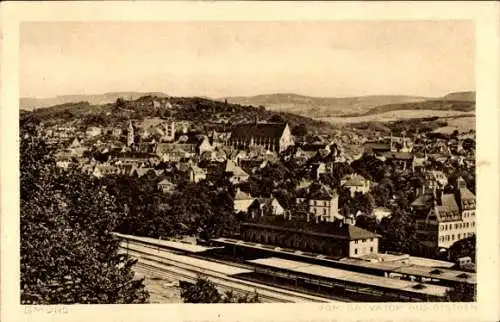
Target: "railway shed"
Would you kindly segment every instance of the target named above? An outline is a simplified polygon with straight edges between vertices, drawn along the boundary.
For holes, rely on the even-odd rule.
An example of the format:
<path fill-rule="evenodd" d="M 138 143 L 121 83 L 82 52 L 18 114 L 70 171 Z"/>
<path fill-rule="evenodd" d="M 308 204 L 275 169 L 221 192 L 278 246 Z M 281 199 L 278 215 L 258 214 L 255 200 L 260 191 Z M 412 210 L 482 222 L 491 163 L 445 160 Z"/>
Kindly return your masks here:
<path fill-rule="evenodd" d="M 449 288 L 448 287 L 389 278 L 318 265 L 273 257 L 249 260 L 255 267 L 255 272 L 270 276 L 274 279 L 280 279 L 295 283 L 297 285 L 318 287 L 318 290 L 329 291 L 349 297 L 366 298 L 375 298 L 387 301 L 401 300 L 408 301 L 434 301 L 444 299 Z"/>

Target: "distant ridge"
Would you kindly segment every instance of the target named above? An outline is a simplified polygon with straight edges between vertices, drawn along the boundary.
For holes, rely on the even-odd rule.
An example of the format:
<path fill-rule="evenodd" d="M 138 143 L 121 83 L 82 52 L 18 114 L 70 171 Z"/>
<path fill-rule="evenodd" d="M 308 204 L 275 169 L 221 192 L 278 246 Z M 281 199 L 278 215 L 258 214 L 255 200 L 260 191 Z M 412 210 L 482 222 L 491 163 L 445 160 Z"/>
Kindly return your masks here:
<path fill-rule="evenodd" d="M 124 91 L 122 92 L 109 92 L 101 94 L 83 95 L 65 95 L 48 98 L 20 98 L 20 109 L 27 110 L 31 110 L 39 108 L 48 107 L 70 103 L 81 102 L 87 102 L 93 105 L 103 104 L 113 102 L 117 100 L 117 98 L 133 99 L 134 100 L 140 97 L 150 95 L 152 96 L 165 97 L 169 95 L 161 92 L 128 92 Z"/>
<path fill-rule="evenodd" d="M 427 100 L 419 102 L 413 102 L 390 104 L 382 105 L 374 107 L 363 113 L 350 113 L 341 116 L 343 117 L 353 117 L 372 115 L 394 111 L 413 110 L 431 110 L 448 111 L 471 112 L 475 112 L 475 94 L 474 90 L 469 92 L 458 92 L 450 93 L 440 98 Z"/>
<path fill-rule="evenodd" d="M 292 113 L 314 118 L 343 117 L 369 115 L 397 110 L 422 109 L 473 111 L 475 107 L 475 91 L 470 91 L 466 92 L 456 92 L 450 93 L 442 97 L 429 97 L 398 95 L 374 95 L 354 97 L 314 97 L 288 93 L 281 93 L 251 96 L 245 97 L 227 97 L 228 102 L 240 104 L 244 105 L 263 106 L 270 110 Z"/>
<path fill-rule="evenodd" d="M 476 99 L 476 92 L 474 91 L 464 91 L 462 92 L 456 92 L 450 93 L 444 96 L 443 99 L 446 100 L 465 101 L 475 101 Z"/>
<path fill-rule="evenodd" d="M 322 117 L 337 116 L 348 113 L 363 113 L 376 106 L 390 104 L 396 104 L 412 102 L 420 102 L 429 99 L 428 97 L 411 96 L 401 95 L 376 95 L 353 97 L 314 97 L 288 93 L 279 93 L 275 94 L 270 94 L 245 97 L 227 97 L 228 102 L 240 104 L 257 106 L 262 105 L 271 110 L 288 112 L 316 118 Z"/>

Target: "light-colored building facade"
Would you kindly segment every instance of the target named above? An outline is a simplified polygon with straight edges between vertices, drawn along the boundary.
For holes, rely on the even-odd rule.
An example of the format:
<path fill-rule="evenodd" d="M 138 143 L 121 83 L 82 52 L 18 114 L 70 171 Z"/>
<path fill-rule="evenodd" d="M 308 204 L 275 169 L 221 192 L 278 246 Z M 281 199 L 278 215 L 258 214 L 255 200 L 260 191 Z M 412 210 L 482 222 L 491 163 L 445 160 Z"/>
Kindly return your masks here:
<path fill-rule="evenodd" d="M 206 179 L 206 174 L 205 170 L 195 165 L 191 165 L 188 170 L 188 173 L 190 182 L 195 183 L 197 183 L 201 181 Z"/>
<path fill-rule="evenodd" d="M 363 177 L 363 176 L 356 174 L 351 174 L 353 175 L 348 175 L 342 178 L 341 182 L 341 186 L 347 188 L 350 192 L 351 197 L 355 197 L 356 193 L 360 193 L 364 194 L 368 193 L 371 187 L 371 182 Z"/>
<path fill-rule="evenodd" d="M 349 241 L 349 257 L 359 257 L 371 254 L 375 254 L 378 253 L 378 237 L 370 237 L 355 239 Z"/>
<path fill-rule="evenodd" d="M 332 222 L 336 220 L 342 220 L 345 218 L 339 213 L 338 204 L 339 195 L 327 187 L 323 185 L 315 191 L 312 191 L 307 197 L 306 201 L 308 205 L 308 220 L 314 220 L 317 222 Z"/>
<path fill-rule="evenodd" d="M 237 187 L 236 193 L 234 199 L 234 211 L 235 213 L 242 212 L 247 212 L 249 207 L 255 199 L 255 198 L 251 197 L 251 195 L 242 191 L 238 188 Z"/>
<path fill-rule="evenodd" d="M 416 221 L 417 236 L 430 247 L 434 247 L 440 249 L 447 249 L 456 242 L 462 239 L 475 235 L 476 229 L 476 208 L 475 197 L 470 190 L 466 187 L 465 182 L 462 178 L 458 178 L 456 191 L 452 194 L 444 194 L 440 196 L 440 192 L 438 190 L 433 201 L 433 205 L 426 218 L 417 220 Z"/>

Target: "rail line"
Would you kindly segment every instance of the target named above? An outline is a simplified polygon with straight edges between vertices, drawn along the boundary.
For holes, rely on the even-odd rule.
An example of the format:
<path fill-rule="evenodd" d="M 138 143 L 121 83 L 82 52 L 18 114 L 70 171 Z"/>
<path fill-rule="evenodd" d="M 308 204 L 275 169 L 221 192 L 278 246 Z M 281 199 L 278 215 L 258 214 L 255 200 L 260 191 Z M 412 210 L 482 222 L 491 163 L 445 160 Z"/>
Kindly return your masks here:
<path fill-rule="evenodd" d="M 205 276 L 215 284 L 220 290 L 232 290 L 237 293 L 252 294 L 256 291 L 259 295 L 259 299 L 269 302 L 280 302 L 284 303 L 291 302 L 335 302 L 334 300 L 317 296 L 313 296 L 250 281 L 234 278 L 208 268 L 202 268 L 198 266 L 179 261 L 174 256 L 181 256 L 193 258 L 200 258 L 200 256 L 194 257 L 183 255 L 176 255 L 165 250 L 143 245 L 136 241 L 132 243 L 122 243 L 121 248 L 131 256 L 139 260 L 138 264 L 143 268 L 148 269 L 158 275 L 174 279 L 190 282 L 194 282 L 200 275 Z M 236 267 L 245 265 L 231 265 Z M 207 257 L 202 260 L 208 261 Z M 217 261 L 222 263 L 224 261 Z"/>

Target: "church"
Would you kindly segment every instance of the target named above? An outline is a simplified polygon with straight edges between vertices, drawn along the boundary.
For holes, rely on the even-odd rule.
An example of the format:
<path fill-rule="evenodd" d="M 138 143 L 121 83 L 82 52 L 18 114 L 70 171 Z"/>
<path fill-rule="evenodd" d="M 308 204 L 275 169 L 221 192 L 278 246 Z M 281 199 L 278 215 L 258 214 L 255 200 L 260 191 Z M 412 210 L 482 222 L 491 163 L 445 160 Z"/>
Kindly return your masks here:
<path fill-rule="evenodd" d="M 261 123 L 256 121 L 255 123 L 239 124 L 234 126 L 231 132 L 230 140 L 230 145 L 238 149 L 246 149 L 251 147 L 260 146 L 272 152 L 281 152 L 294 145 L 294 140 L 288 123 Z"/>

